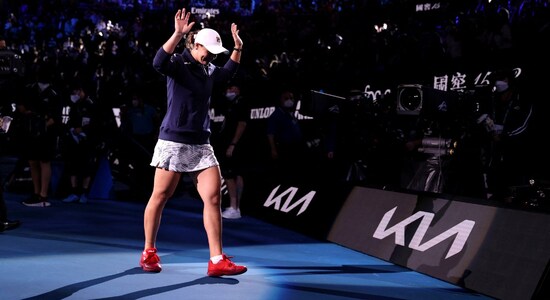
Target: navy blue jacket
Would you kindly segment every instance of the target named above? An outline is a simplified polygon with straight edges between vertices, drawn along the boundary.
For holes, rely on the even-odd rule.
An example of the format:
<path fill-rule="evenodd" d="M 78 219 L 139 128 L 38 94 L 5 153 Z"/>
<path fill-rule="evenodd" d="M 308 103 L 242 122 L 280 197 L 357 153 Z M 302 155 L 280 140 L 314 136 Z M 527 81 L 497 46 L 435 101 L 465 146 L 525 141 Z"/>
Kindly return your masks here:
<path fill-rule="evenodd" d="M 159 138 L 165 140 L 189 144 L 204 144 L 209 143 L 210 132 L 210 118 L 209 114 L 210 102 L 214 84 L 219 83 L 225 84 L 234 76 L 240 64 L 229 59 L 223 68 L 209 64 L 211 71 L 208 76 L 203 66 L 194 59 L 187 48 L 182 54 L 169 54 L 161 47 L 157 52 L 153 62 L 153 67 L 167 78 L 167 110 L 160 127 Z"/>

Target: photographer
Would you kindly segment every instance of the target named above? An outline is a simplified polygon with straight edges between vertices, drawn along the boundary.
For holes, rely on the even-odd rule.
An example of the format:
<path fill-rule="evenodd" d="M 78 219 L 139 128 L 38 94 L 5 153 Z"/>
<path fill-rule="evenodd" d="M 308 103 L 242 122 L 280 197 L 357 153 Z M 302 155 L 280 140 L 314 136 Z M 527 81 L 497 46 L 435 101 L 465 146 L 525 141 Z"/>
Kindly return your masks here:
<path fill-rule="evenodd" d="M 521 89 L 513 70 L 502 70 L 494 73 L 492 83 L 494 87 L 491 102 L 492 106 L 487 115 L 482 116 L 480 122 L 485 126 L 488 135 L 487 152 L 487 180 L 488 190 L 492 199 L 513 202 L 511 187 L 528 184 L 529 168 L 529 126 L 532 114 L 532 104 L 524 97 L 519 97 L 526 95 Z"/>
<path fill-rule="evenodd" d="M 0 99 L 0 150 L 1 148 L 0 157 L 5 154 L 7 146 L 6 133 L 9 127 L 12 113 L 11 105 L 15 100 L 18 85 L 23 74 L 22 62 L 19 56 L 8 49 L 4 38 L 0 36 L 0 93 L 2 96 Z M 0 171 L 0 232 L 17 228 L 21 222 L 17 220 L 9 220 L 7 208 L 3 196 L 4 177 Z"/>

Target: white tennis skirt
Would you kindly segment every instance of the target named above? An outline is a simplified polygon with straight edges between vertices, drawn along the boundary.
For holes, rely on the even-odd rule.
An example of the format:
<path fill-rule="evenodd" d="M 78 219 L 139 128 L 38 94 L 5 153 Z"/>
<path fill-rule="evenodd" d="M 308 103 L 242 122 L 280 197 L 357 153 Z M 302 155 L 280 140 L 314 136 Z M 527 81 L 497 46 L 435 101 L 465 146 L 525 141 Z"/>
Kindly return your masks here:
<path fill-rule="evenodd" d="M 163 140 L 159 139 L 156 144 L 150 165 L 154 167 L 160 168 L 171 171 L 184 173 L 185 172 L 192 172 L 202 170 L 214 166 L 218 166 L 219 164 L 214 154 L 213 147 L 209 144 L 200 144 L 196 145 L 186 144 Z"/>

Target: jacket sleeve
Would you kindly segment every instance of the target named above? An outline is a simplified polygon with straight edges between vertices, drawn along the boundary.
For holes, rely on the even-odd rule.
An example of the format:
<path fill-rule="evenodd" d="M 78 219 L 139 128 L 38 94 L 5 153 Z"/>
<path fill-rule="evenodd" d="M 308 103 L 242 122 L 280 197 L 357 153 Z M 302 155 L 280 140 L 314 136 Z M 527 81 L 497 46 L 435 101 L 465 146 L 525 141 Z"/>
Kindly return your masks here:
<path fill-rule="evenodd" d="M 223 67 L 217 67 L 218 73 L 215 80 L 218 82 L 226 83 L 232 79 L 235 75 L 237 72 L 238 68 L 240 64 L 230 59 L 229 59 Z"/>
<path fill-rule="evenodd" d="M 532 104 L 525 104 L 520 107 L 516 108 L 511 108 L 515 110 L 514 111 L 513 125 L 512 123 L 511 126 L 507 126 L 506 135 L 509 137 L 514 137 L 522 135 L 528 128 L 532 114 Z"/>
<path fill-rule="evenodd" d="M 170 54 L 165 51 L 161 46 L 155 56 L 153 60 L 153 68 L 161 74 L 167 76 L 174 76 L 178 69 L 179 65 L 183 63 L 183 61 L 180 55 Z"/>

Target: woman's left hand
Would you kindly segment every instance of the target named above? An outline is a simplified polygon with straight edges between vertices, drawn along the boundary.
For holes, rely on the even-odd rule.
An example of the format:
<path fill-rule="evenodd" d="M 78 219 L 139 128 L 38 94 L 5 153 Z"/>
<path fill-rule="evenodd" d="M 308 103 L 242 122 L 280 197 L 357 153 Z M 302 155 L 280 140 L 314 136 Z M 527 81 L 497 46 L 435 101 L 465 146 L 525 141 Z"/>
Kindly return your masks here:
<path fill-rule="evenodd" d="M 243 44 L 243 42 L 239 35 L 239 31 L 236 24 L 232 22 L 231 26 L 231 30 L 232 36 L 234 40 L 234 44 L 235 48 L 241 49 Z"/>

